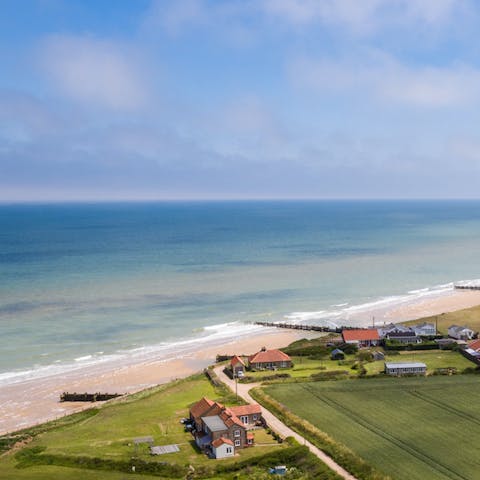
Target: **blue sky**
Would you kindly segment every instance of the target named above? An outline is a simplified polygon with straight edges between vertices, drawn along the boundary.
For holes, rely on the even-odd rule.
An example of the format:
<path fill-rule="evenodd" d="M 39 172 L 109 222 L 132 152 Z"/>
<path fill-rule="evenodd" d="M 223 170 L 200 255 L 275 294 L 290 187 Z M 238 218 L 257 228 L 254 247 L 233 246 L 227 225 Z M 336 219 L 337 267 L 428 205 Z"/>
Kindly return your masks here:
<path fill-rule="evenodd" d="M 2 0 L 0 9 L 0 201 L 252 198 L 479 198 L 480 177 L 480 55 L 480 2 L 472 0 L 165 0 L 149 1 Z"/>

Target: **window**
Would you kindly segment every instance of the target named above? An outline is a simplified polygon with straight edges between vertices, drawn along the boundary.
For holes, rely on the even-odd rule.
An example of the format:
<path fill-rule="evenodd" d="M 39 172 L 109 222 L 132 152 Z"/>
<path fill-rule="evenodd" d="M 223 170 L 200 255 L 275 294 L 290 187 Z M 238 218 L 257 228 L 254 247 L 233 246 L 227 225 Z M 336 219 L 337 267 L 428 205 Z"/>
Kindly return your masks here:
<path fill-rule="evenodd" d="M 258 419 L 257 416 L 258 415 L 253 415 L 253 421 L 256 421 Z"/>
<path fill-rule="evenodd" d="M 226 447 L 226 453 L 228 454 L 232 453 L 232 447 Z"/>
<path fill-rule="evenodd" d="M 238 447 L 242 444 L 241 443 L 240 439 L 236 439 L 235 442 L 235 446 Z"/>
<path fill-rule="evenodd" d="M 234 436 L 236 437 L 240 437 L 240 430 L 235 430 L 234 432 Z"/>
<path fill-rule="evenodd" d="M 247 442 L 250 446 L 253 442 L 253 439 L 252 438 L 248 438 L 247 441 Z"/>
<path fill-rule="evenodd" d="M 248 420 L 248 416 L 241 416 L 240 418 L 243 424 L 247 424 L 249 423 Z"/>

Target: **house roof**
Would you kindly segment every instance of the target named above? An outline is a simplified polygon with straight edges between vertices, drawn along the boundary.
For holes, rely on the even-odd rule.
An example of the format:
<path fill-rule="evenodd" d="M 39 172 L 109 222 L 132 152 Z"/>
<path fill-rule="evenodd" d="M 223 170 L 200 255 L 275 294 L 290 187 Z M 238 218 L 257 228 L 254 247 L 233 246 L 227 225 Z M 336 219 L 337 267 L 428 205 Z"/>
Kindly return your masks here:
<path fill-rule="evenodd" d="M 480 350 L 480 339 L 476 339 L 478 340 L 475 340 L 468 345 L 469 348 L 476 351 L 479 350 Z"/>
<path fill-rule="evenodd" d="M 456 331 L 459 332 L 463 330 L 467 330 L 471 331 L 471 329 L 470 329 L 466 326 L 450 325 L 452 326 L 448 327 L 449 331 L 451 329 Z"/>
<path fill-rule="evenodd" d="M 335 348 L 337 349 L 332 350 L 331 355 L 344 354 L 344 353 L 341 349 Z"/>
<path fill-rule="evenodd" d="M 249 404 L 247 405 L 231 407 L 230 408 L 230 409 L 235 416 L 239 417 L 245 415 L 261 414 L 261 409 L 260 405 L 256 404 Z"/>
<path fill-rule="evenodd" d="M 206 412 L 216 403 L 211 400 L 205 397 L 204 397 L 200 400 L 190 408 L 190 412 L 193 417 L 196 418 L 200 417 L 206 413 Z"/>
<path fill-rule="evenodd" d="M 431 323 L 423 322 L 423 323 L 413 326 L 413 328 L 435 328 L 435 324 Z"/>
<path fill-rule="evenodd" d="M 350 330 L 342 330 L 342 334 L 344 341 L 349 342 L 356 341 L 379 340 L 379 335 L 377 329 L 352 329 Z"/>
<path fill-rule="evenodd" d="M 234 425 L 245 429 L 245 425 L 237 416 L 257 413 L 261 413 L 261 409 L 259 405 L 255 404 L 229 408 L 217 402 L 213 402 L 204 396 L 201 400 L 191 407 L 190 412 L 195 419 L 201 418 L 203 422 L 207 425 L 210 430 L 215 431 L 219 431 L 227 429 Z M 220 427 L 220 422 L 222 422 L 222 426 L 221 430 L 216 429 Z M 214 419 L 215 416 L 218 420 Z"/>
<path fill-rule="evenodd" d="M 388 368 L 426 368 L 426 364 L 421 362 L 386 362 L 385 365 Z"/>
<path fill-rule="evenodd" d="M 229 439 L 224 437 L 220 437 L 212 442 L 212 446 L 215 448 L 217 448 L 220 446 L 224 444 L 227 444 L 233 446 L 233 442 Z"/>
<path fill-rule="evenodd" d="M 387 333 L 387 336 L 390 337 L 398 338 L 407 337 L 415 337 L 417 336 L 415 332 L 413 331 L 394 331 Z"/>
<path fill-rule="evenodd" d="M 276 349 L 270 350 L 264 350 L 260 351 L 253 355 L 249 357 L 249 363 L 266 363 L 287 361 L 291 361 L 291 359 L 288 355 L 281 351 Z"/>
<path fill-rule="evenodd" d="M 207 426 L 210 431 L 215 432 L 223 431 L 227 429 L 227 427 L 221 417 L 217 415 L 215 415 L 211 416 L 201 417 L 203 422 Z"/>
<path fill-rule="evenodd" d="M 245 364 L 243 360 L 239 357 L 236 355 L 234 355 L 231 360 L 230 363 L 231 366 L 236 366 L 234 365 L 240 364 L 244 366 L 245 366 Z"/>

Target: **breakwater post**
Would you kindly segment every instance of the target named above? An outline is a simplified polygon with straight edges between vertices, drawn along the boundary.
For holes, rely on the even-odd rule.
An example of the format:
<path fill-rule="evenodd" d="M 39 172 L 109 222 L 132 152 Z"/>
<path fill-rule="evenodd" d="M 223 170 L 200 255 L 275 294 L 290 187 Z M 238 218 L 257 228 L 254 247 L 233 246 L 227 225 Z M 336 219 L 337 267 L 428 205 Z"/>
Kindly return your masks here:
<path fill-rule="evenodd" d="M 75 393 L 63 392 L 60 396 L 60 402 L 88 402 L 105 401 L 122 396 L 124 394 L 113 393 L 115 394 L 103 393 Z"/>

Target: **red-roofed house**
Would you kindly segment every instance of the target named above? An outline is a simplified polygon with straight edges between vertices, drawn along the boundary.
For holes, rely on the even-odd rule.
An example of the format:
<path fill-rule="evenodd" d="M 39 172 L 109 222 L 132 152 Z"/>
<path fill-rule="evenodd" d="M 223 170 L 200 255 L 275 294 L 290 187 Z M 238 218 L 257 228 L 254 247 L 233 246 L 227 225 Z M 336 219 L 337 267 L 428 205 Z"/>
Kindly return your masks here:
<path fill-rule="evenodd" d="M 480 352 L 480 339 L 478 339 L 468 344 L 468 348 L 477 352 Z"/>
<path fill-rule="evenodd" d="M 291 358 L 286 354 L 279 350 L 275 349 L 271 350 L 267 350 L 264 348 L 253 355 L 249 356 L 249 364 L 251 368 L 258 369 L 265 369 L 286 368 L 290 368 L 292 364 Z"/>
<path fill-rule="evenodd" d="M 342 331 L 342 336 L 345 343 L 356 344 L 360 347 L 364 347 L 375 346 L 379 344 L 380 339 L 378 331 L 375 329 L 346 329 Z"/>
<path fill-rule="evenodd" d="M 231 359 L 230 363 L 230 367 L 232 371 L 234 377 L 243 376 L 245 372 L 245 364 L 243 360 L 239 357 L 236 355 Z"/>
<path fill-rule="evenodd" d="M 194 427 L 192 431 L 198 446 L 202 449 L 207 450 L 211 450 L 213 454 L 217 458 L 215 451 L 218 449 L 219 455 L 226 456 L 234 455 L 234 448 L 244 448 L 253 444 L 253 437 L 247 433 L 248 429 L 254 426 L 257 422 L 261 421 L 261 407 L 256 404 L 234 407 L 228 407 L 204 397 L 190 408 L 190 417 Z M 233 453 L 229 451 L 229 446 L 233 446 Z M 219 443 L 221 439 L 223 443 Z M 220 445 L 227 445 L 223 447 Z"/>

